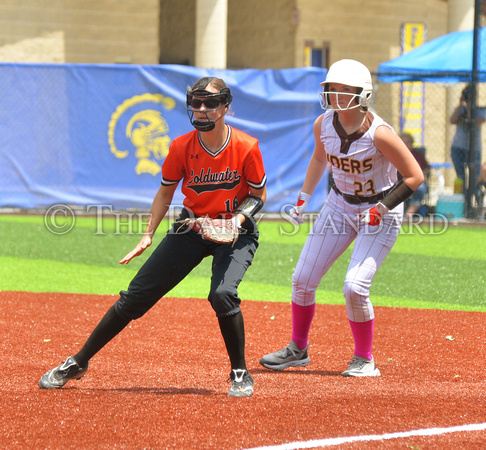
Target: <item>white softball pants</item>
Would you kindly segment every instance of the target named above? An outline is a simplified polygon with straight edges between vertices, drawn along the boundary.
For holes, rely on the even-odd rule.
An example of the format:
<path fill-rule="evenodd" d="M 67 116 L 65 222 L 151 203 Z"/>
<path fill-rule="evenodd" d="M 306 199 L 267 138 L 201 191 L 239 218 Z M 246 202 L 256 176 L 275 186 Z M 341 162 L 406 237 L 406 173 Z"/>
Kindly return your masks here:
<path fill-rule="evenodd" d="M 348 203 L 340 196 L 331 190 L 316 220 L 303 248 L 297 265 L 293 275 L 292 292 L 292 301 L 301 306 L 308 306 L 315 303 L 316 290 L 325 274 L 342 253 L 355 241 L 350 263 L 345 277 L 343 290 L 346 304 L 348 318 L 355 322 L 365 322 L 374 319 L 374 312 L 369 296 L 372 281 L 377 271 L 397 239 L 403 217 L 403 204 L 388 212 L 377 227 L 361 224 L 357 215 L 374 205 L 366 203 L 359 205 L 352 205 Z"/>

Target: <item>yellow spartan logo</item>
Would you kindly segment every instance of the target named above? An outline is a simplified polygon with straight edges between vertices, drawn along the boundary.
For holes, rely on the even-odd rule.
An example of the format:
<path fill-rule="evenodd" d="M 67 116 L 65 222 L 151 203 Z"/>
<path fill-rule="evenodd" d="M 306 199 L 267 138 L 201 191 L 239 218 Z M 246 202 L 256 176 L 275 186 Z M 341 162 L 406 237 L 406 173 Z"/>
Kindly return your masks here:
<path fill-rule="evenodd" d="M 162 160 L 167 156 L 171 140 L 168 135 L 169 129 L 167 122 L 163 117 L 160 111 L 153 109 L 146 109 L 133 114 L 127 124 L 125 130 L 125 135 L 132 143 L 136 150 L 135 155 L 138 160 L 135 170 L 136 174 L 148 173 L 155 176 L 160 173 L 160 165 L 156 160 Z M 175 107 L 175 100 L 160 94 L 147 94 L 139 95 L 126 100 L 120 105 L 112 115 L 109 123 L 108 140 L 111 151 L 117 158 L 125 158 L 129 155 L 129 150 L 121 150 L 117 148 L 115 141 L 115 130 L 120 117 L 126 113 L 130 108 L 141 103 L 146 103 L 150 102 L 162 105 L 168 111 Z"/>

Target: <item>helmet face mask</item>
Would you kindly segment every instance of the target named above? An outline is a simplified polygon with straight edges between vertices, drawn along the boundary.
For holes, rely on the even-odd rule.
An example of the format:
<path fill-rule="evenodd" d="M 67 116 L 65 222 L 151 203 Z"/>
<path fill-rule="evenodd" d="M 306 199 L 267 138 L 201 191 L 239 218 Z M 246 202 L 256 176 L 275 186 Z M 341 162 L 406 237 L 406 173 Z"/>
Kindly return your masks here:
<path fill-rule="evenodd" d="M 216 120 L 212 120 L 209 113 L 219 110 L 223 108 L 228 108 L 232 100 L 232 96 L 229 88 L 225 87 L 216 93 L 209 91 L 205 88 L 210 84 L 214 77 L 204 77 L 192 88 L 188 87 L 186 93 L 186 108 L 191 124 L 199 131 L 206 132 L 214 129 L 217 121 L 221 119 L 225 115 L 226 111 Z M 205 115 L 205 120 L 199 120 L 194 117 L 195 113 Z M 202 105 L 204 105 L 204 110 L 201 110 Z"/>
<path fill-rule="evenodd" d="M 327 74 L 325 81 L 320 84 L 323 86 L 323 92 L 319 93 L 321 107 L 324 109 L 331 109 L 341 111 L 353 109 L 360 107 L 364 112 L 370 106 L 372 98 L 373 89 L 371 75 L 367 67 L 357 61 L 344 59 L 336 62 L 330 68 Z M 329 91 L 329 87 L 330 83 L 335 83 L 352 87 L 358 88 L 356 93 Z M 341 96 L 350 96 L 350 99 L 346 106 L 339 106 L 337 100 L 337 93 Z M 336 95 L 336 107 L 331 107 L 330 96 Z"/>
<path fill-rule="evenodd" d="M 319 93 L 320 101 L 322 109 L 329 109 L 342 111 L 354 109 L 360 107 L 362 107 L 361 102 L 361 94 L 357 93 L 344 92 L 336 91 L 329 91 L 327 85 L 323 92 Z M 339 99 L 343 99 L 343 97 L 346 101 L 344 106 L 340 105 Z M 335 106 L 333 108 L 331 101 L 331 97 L 334 101 Z"/>

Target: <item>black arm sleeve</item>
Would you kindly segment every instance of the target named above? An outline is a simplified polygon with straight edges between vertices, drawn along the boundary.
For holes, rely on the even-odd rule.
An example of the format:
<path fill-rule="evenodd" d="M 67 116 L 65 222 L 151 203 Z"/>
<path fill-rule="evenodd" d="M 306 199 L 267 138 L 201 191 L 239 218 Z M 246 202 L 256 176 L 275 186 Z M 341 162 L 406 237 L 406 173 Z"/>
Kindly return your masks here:
<path fill-rule="evenodd" d="M 402 179 L 394 185 L 394 186 L 386 196 L 381 202 L 385 206 L 390 210 L 394 208 L 401 203 L 408 199 L 415 191 L 407 185 Z"/>
<path fill-rule="evenodd" d="M 241 214 L 248 218 L 253 217 L 263 206 L 263 202 L 260 198 L 253 196 L 248 196 L 243 200 L 234 213 L 235 214 Z"/>

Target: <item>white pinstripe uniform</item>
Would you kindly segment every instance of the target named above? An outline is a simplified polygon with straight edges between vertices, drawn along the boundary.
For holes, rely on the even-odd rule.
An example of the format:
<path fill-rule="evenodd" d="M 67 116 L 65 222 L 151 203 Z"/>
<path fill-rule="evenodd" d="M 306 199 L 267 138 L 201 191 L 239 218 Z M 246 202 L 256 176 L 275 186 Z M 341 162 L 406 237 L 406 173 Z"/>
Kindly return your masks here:
<path fill-rule="evenodd" d="M 359 220 L 358 215 L 377 203 L 349 204 L 342 196 L 331 190 L 305 243 L 293 276 L 292 301 L 301 306 L 308 306 L 315 303 L 315 292 L 323 277 L 341 254 L 355 241 L 351 259 L 345 278 L 344 289 L 348 318 L 355 322 L 365 322 L 374 319 L 374 310 L 369 298 L 370 286 L 377 271 L 397 239 L 403 216 L 403 204 L 388 212 L 378 226 L 363 225 Z M 337 113 L 331 110 L 324 112 L 320 138 L 325 148 L 327 159 L 331 166 L 336 187 L 343 193 L 351 195 L 370 196 L 391 188 L 397 180 L 397 170 L 377 149 L 373 142 L 375 130 L 380 126 L 390 126 L 374 113 L 368 112 L 363 126 L 351 135 L 347 135 L 341 127 L 337 119 Z"/>

